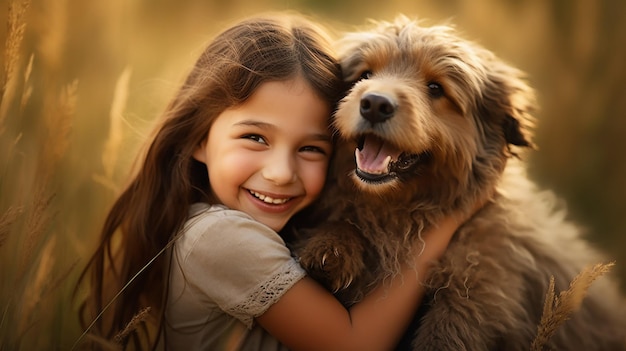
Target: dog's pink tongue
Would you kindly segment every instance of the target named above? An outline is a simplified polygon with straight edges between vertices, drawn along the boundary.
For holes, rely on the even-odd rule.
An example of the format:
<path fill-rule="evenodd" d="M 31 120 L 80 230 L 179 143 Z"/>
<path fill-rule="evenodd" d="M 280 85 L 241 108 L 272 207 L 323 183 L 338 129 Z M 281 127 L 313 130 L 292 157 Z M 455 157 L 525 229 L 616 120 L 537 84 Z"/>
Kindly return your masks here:
<path fill-rule="evenodd" d="M 367 136 L 364 141 L 363 146 L 359 151 L 358 147 L 355 152 L 357 167 L 362 171 L 373 174 L 381 174 L 388 173 L 388 166 L 390 161 L 394 159 L 397 160 L 401 152 L 390 144 L 379 138 L 372 136 Z"/>

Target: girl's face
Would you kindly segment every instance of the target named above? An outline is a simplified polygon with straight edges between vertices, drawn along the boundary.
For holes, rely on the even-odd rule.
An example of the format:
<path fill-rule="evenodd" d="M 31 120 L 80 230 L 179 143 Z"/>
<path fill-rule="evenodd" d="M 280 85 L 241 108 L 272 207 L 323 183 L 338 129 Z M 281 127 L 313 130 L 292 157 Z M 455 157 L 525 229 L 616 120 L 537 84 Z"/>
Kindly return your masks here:
<path fill-rule="evenodd" d="M 195 159 L 206 164 L 212 191 L 222 204 L 232 209 L 243 211 L 276 231 L 280 230 L 293 215 L 311 203 L 319 194 L 323 186 L 332 149 L 328 120 L 331 111 L 327 102 L 318 97 L 303 78 L 299 77 L 285 81 L 263 82 L 245 103 L 224 111 L 214 121 L 206 139 L 193 154 Z"/>

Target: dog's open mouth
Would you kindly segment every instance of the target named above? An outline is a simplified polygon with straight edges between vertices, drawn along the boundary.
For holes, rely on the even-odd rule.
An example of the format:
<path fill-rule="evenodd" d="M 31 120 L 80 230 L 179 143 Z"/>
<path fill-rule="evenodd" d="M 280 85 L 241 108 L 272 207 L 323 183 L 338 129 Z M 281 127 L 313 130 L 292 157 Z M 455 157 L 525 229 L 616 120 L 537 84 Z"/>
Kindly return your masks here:
<path fill-rule="evenodd" d="M 356 174 L 362 181 L 375 184 L 386 183 L 396 178 L 401 174 L 408 171 L 423 161 L 428 158 L 428 152 L 423 152 L 418 154 L 406 152 L 389 142 L 377 136 L 368 134 L 358 137 L 358 145 L 355 152 L 356 162 Z"/>

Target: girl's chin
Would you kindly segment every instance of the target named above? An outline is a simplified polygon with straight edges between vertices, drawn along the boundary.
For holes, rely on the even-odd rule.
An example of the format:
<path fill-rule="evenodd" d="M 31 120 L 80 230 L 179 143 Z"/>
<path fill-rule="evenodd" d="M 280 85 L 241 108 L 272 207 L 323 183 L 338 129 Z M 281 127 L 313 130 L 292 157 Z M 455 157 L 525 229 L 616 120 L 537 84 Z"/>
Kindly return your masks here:
<path fill-rule="evenodd" d="M 283 229 L 287 221 L 288 220 L 278 220 L 274 219 L 268 220 L 265 218 L 255 218 L 256 220 L 272 229 L 273 230 L 277 232 Z"/>

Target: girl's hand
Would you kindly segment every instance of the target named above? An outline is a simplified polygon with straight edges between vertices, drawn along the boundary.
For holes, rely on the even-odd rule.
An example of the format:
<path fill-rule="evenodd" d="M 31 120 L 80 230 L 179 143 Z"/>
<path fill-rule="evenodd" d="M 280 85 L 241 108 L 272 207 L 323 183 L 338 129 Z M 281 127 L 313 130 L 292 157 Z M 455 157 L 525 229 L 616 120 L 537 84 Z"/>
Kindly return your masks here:
<path fill-rule="evenodd" d="M 436 260 L 444 253 L 448 245 L 454 234 L 459 227 L 487 204 L 491 198 L 491 192 L 486 197 L 477 200 L 470 212 L 461 212 L 450 214 L 445 217 L 434 227 L 428 229 L 422 234 L 420 240 L 414 244 L 414 250 L 417 267 L 427 264 L 431 261 Z"/>

